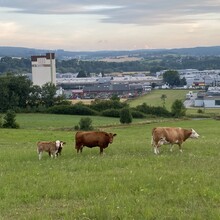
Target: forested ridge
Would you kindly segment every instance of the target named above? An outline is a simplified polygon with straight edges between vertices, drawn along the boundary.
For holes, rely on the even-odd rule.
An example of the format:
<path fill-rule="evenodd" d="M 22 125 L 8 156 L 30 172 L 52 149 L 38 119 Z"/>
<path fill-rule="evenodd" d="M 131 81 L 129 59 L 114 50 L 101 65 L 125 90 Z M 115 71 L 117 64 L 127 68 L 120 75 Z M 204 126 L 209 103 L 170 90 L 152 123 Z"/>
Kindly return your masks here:
<path fill-rule="evenodd" d="M 58 73 L 65 73 L 69 72 L 76 73 L 82 71 L 88 73 L 108 73 L 117 72 L 140 71 L 148 71 L 153 74 L 158 71 L 168 69 L 196 69 L 201 70 L 216 69 L 220 69 L 220 56 L 188 56 L 166 55 L 162 55 L 158 56 L 150 56 L 146 57 L 141 60 L 137 61 L 117 62 L 109 62 L 89 60 L 69 59 L 71 60 L 56 60 L 56 69 Z M 0 63 L 0 74 L 9 73 L 7 72 L 19 74 L 27 73 L 31 73 L 31 63 L 30 58 L 15 58 L 6 56 L 1 58 Z"/>

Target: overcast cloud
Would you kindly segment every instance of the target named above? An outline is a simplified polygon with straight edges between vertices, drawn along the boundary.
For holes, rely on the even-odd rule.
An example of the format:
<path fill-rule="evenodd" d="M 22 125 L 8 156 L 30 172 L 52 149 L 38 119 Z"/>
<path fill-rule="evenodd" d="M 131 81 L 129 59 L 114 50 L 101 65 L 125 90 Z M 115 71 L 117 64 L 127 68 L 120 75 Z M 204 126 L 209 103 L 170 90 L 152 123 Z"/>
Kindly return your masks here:
<path fill-rule="evenodd" d="M 220 0 L 187 0 L 183 1 L 175 0 L 166 1 L 162 0 L 123 0 L 119 1 L 113 0 L 106 1 L 98 0 L 89 1 L 83 0 L 40 0 L 36 1 L 24 0 L 0 0 L 0 14 L 1 12 L 0 26 L 1 30 L 0 37 L 1 46 L 19 46 L 54 49 L 62 48 L 68 50 L 75 50 L 130 49 L 153 48 L 170 48 L 220 45 L 219 41 L 220 31 Z"/>

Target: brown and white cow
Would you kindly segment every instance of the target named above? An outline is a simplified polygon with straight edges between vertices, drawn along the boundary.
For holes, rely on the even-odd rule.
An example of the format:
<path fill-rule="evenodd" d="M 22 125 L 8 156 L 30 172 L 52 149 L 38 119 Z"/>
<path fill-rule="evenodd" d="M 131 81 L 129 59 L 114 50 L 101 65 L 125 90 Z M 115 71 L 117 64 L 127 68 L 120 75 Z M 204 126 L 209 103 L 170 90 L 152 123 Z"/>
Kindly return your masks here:
<path fill-rule="evenodd" d="M 42 153 L 45 152 L 43 151 L 48 152 L 49 156 L 51 156 L 53 158 L 58 156 L 59 153 L 60 155 L 62 150 L 64 143 L 65 145 L 65 142 L 57 140 L 58 141 L 41 141 L 37 142 L 37 151 L 39 158 L 40 161 L 42 157 Z"/>
<path fill-rule="evenodd" d="M 185 129 L 177 127 L 157 127 L 152 129 L 152 138 L 151 142 L 152 146 L 154 149 L 154 153 L 157 154 L 159 153 L 159 148 L 162 144 L 163 145 L 169 144 L 171 146 L 170 150 L 171 152 L 174 144 L 180 145 L 179 146 L 180 152 L 182 152 L 182 143 L 188 139 L 189 138 L 198 138 L 199 136 L 199 135 L 195 130 L 191 129 Z"/>
<path fill-rule="evenodd" d="M 99 147 L 100 149 L 100 154 L 104 153 L 103 152 L 103 149 L 109 147 L 107 146 L 113 142 L 113 138 L 117 135 L 116 134 L 104 132 L 102 131 L 80 131 L 75 134 L 75 149 L 77 149 L 77 153 L 80 151 L 82 154 L 82 150 L 84 146 L 91 148 L 95 147 Z"/>

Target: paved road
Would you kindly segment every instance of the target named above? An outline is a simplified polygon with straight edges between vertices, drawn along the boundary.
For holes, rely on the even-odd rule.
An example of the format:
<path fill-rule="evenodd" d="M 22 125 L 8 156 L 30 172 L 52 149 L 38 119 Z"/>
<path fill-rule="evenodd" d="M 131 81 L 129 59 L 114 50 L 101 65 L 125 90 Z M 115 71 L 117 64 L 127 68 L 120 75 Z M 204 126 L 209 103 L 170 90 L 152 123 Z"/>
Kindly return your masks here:
<path fill-rule="evenodd" d="M 197 96 L 197 93 L 193 93 L 191 98 L 187 100 L 184 101 L 184 106 L 187 108 L 193 107 L 194 105 L 194 101 Z"/>

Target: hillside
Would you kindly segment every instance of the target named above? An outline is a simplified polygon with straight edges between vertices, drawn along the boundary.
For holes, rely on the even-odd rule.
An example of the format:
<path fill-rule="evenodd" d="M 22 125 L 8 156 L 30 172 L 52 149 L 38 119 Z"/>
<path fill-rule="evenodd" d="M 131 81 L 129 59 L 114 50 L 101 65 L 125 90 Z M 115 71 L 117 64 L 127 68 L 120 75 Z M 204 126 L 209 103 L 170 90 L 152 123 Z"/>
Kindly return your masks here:
<path fill-rule="evenodd" d="M 92 51 L 78 51 L 80 52 L 72 51 L 67 51 L 60 49 L 56 50 L 38 49 L 33 48 L 15 47 L 8 47 L 0 46 L 0 57 L 6 56 L 15 57 L 21 57 L 28 58 L 32 55 L 35 55 L 44 54 L 47 52 L 55 52 L 58 59 L 80 58 L 81 59 L 96 59 L 110 57 L 126 56 L 133 57 L 140 57 L 169 55 L 170 54 L 194 56 L 219 56 L 220 54 L 220 46 L 206 47 L 185 48 L 167 49 L 148 49 L 128 51 L 129 50 L 119 51 L 96 51 L 90 52 Z"/>
<path fill-rule="evenodd" d="M 169 111 L 171 108 L 172 103 L 177 99 L 185 100 L 185 97 L 188 92 L 188 90 L 151 90 L 153 91 L 145 95 L 138 97 L 137 99 L 131 100 L 128 101 L 131 107 L 134 107 L 141 104 L 145 102 L 147 105 L 152 106 L 162 106 L 163 104 L 161 98 L 162 94 L 166 95 L 165 106 Z"/>

